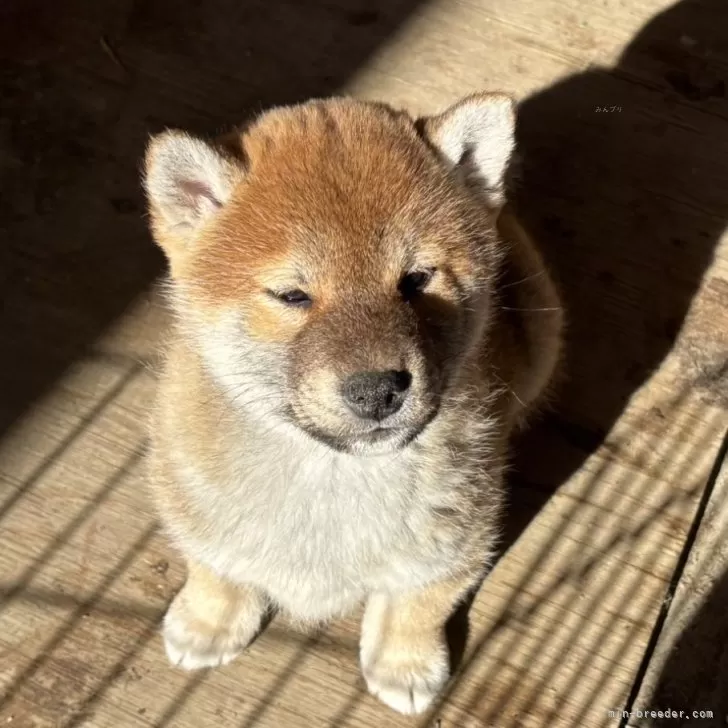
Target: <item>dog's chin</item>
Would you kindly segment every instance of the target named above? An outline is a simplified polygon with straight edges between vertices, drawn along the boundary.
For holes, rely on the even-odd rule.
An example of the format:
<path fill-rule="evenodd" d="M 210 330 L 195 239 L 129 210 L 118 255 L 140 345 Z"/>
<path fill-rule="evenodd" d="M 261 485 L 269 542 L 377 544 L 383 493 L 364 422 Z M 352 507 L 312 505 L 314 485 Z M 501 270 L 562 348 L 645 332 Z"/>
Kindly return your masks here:
<path fill-rule="evenodd" d="M 362 456 L 378 455 L 396 452 L 405 448 L 421 433 L 426 423 L 420 426 L 391 428 L 381 427 L 362 433 L 342 435 L 333 435 L 309 423 L 297 422 L 298 427 L 309 436 L 315 440 L 339 452 Z"/>
<path fill-rule="evenodd" d="M 364 456 L 385 454 L 396 452 L 405 448 L 418 436 L 422 428 L 379 428 L 369 433 L 355 437 L 347 438 L 344 442 L 343 451 L 353 454 Z"/>
<path fill-rule="evenodd" d="M 315 440 L 326 445 L 336 451 L 361 456 L 371 456 L 397 452 L 404 449 L 412 443 L 432 421 L 437 413 L 437 408 L 433 408 L 427 417 L 417 423 L 390 427 L 384 425 L 362 432 L 353 432 L 332 434 L 309 421 L 303 421 L 295 417 L 291 418 L 297 427 Z"/>

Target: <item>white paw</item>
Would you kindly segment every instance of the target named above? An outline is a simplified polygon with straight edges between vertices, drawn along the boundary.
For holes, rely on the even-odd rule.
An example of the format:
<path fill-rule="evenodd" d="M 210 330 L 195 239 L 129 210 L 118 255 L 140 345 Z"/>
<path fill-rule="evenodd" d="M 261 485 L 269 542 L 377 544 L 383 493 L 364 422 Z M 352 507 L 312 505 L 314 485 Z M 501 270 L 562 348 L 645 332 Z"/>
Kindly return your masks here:
<path fill-rule="evenodd" d="M 216 625 L 194 616 L 183 604 L 178 604 L 175 600 L 164 618 L 163 636 L 166 653 L 170 662 L 174 665 L 187 670 L 193 670 L 224 665 L 230 662 L 242 652 L 255 636 L 260 625 L 260 614 L 238 615 L 231 625 Z"/>
<path fill-rule="evenodd" d="M 443 645 L 426 656 L 405 652 L 384 649 L 376 660 L 362 660 L 362 669 L 369 691 L 392 709 L 404 714 L 418 714 L 427 710 L 442 690 L 449 678 L 449 666 L 447 649 Z"/>
<path fill-rule="evenodd" d="M 165 620 L 163 635 L 166 654 L 172 664 L 187 670 L 193 670 L 224 665 L 230 662 L 243 651 L 245 644 L 240 644 L 228 638 L 210 637 L 203 632 L 196 632 L 173 620 Z"/>

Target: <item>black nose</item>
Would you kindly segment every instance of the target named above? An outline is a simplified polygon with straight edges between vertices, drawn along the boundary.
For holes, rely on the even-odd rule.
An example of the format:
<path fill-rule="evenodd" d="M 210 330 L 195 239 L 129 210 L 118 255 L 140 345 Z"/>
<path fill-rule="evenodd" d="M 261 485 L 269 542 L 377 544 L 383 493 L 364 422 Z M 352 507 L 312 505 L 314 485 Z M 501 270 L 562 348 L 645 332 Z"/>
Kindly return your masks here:
<path fill-rule="evenodd" d="M 359 417 L 370 419 L 381 420 L 399 410 L 406 398 L 412 377 L 408 371 L 383 371 L 360 372 L 350 376 L 344 381 L 342 389 L 343 397 L 348 407 Z"/>

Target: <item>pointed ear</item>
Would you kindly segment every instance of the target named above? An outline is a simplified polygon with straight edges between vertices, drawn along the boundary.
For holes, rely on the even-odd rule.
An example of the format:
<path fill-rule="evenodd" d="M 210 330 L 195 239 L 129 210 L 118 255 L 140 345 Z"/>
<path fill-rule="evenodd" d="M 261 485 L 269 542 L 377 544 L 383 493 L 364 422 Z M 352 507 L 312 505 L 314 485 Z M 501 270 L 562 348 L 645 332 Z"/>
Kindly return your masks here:
<path fill-rule="evenodd" d="M 440 115 L 419 121 L 425 136 L 442 154 L 447 162 L 463 174 L 467 181 L 475 184 L 482 191 L 489 206 L 498 211 L 506 200 L 505 176 L 515 145 L 515 102 L 509 95 L 498 93 L 484 93 L 467 97 Z"/>
<path fill-rule="evenodd" d="M 245 177 L 245 170 L 242 162 L 201 140 L 179 131 L 168 131 L 153 138 L 148 147 L 145 160 L 145 186 L 149 202 L 155 239 L 168 255 L 173 255 L 193 242 L 195 235 L 212 216 L 227 203 L 234 188 Z"/>

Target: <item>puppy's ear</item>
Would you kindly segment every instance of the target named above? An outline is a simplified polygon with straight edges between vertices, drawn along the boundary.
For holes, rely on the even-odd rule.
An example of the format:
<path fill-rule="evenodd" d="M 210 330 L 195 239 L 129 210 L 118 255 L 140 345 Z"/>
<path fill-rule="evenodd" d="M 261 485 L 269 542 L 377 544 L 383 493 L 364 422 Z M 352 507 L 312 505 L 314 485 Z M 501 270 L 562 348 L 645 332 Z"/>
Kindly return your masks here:
<path fill-rule="evenodd" d="M 498 211 L 506 201 L 505 176 L 515 145 L 515 124 L 516 118 L 514 101 L 509 95 L 498 93 L 484 93 L 467 97 L 438 116 L 426 118 L 419 121 L 419 126 L 427 140 L 441 152 L 445 160 L 469 182 L 477 186 L 482 192 L 488 205 Z"/>
<path fill-rule="evenodd" d="M 242 162 L 201 140 L 179 131 L 168 131 L 153 138 L 148 147 L 145 159 L 145 188 L 148 196 L 154 236 L 156 241 L 171 259 L 193 245 L 196 236 L 205 224 L 228 202 L 235 186 L 244 179 L 245 169 Z"/>

